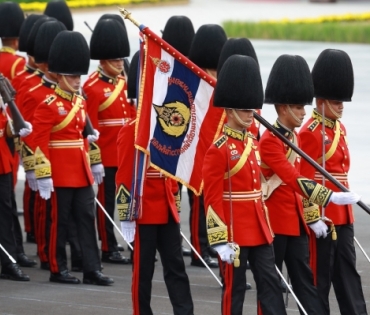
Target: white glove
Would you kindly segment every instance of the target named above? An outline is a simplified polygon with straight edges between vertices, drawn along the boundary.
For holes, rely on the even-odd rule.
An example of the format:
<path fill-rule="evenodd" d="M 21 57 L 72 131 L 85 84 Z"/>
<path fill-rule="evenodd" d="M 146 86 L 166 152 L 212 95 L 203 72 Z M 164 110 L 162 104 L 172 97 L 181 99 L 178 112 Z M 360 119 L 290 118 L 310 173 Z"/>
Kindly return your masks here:
<path fill-rule="evenodd" d="M 326 238 L 327 234 L 328 226 L 321 220 L 320 220 L 312 224 L 307 225 L 315 232 L 316 238 L 320 238 L 321 237 Z"/>
<path fill-rule="evenodd" d="M 19 131 L 19 136 L 21 137 L 25 137 L 32 133 L 32 125 L 28 122 L 27 121 L 25 122 L 26 126 L 25 128 L 21 128 Z"/>
<path fill-rule="evenodd" d="M 354 204 L 358 202 L 361 198 L 361 196 L 355 193 L 351 192 L 333 192 L 332 196 L 331 194 L 330 202 L 333 202 L 334 204 L 341 205 Z"/>
<path fill-rule="evenodd" d="M 54 191 L 52 178 L 44 178 L 40 179 L 37 179 L 37 184 L 38 188 L 41 198 L 45 199 L 46 200 L 50 199 L 51 195 L 51 192 Z"/>
<path fill-rule="evenodd" d="M 213 247 L 218 253 L 220 257 L 221 260 L 227 262 L 228 264 L 232 264 L 234 262 L 235 256 L 235 252 L 233 248 L 228 244 L 223 244 L 225 245 L 217 245 Z"/>
<path fill-rule="evenodd" d="M 99 138 L 100 133 L 99 132 L 98 130 L 94 129 L 94 134 L 92 135 L 87 135 L 87 139 L 89 144 L 98 140 Z"/>
<path fill-rule="evenodd" d="M 121 230 L 124 238 L 126 242 L 130 243 L 134 241 L 135 235 L 136 224 L 135 221 L 121 221 Z"/>
<path fill-rule="evenodd" d="M 100 185 L 103 181 L 103 177 L 105 176 L 104 167 L 100 162 L 99 164 L 95 164 L 91 166 L 91 170 L 96 184 Z"/>
<path fill-rule="evenodd" d="M 26 178 L 29 186 L 32 191 L 37 191 L 38 189 L 37 181 L 36 178 L 34 170 L 29 170 L 31 171 L 26 171 Z"/>

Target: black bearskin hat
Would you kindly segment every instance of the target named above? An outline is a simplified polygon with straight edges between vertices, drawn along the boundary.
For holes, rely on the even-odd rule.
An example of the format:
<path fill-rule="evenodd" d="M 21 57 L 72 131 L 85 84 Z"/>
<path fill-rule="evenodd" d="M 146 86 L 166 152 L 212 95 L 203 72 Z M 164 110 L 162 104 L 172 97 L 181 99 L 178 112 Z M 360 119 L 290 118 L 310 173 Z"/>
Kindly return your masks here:
<path fill-rule="evenodd" d="M 196 33 L 193 39 L 191 47 L 188 55 L 189 59 L 193 62 L 198 66 L 202 68 L 211 69 L 217 69 L 218 62 L 221 51 L 223 46 L 227 39 L 225 32 L 221 26 L 214 24 L 207 24 L 201 26 Z"/>
<path fill-rule="evenodd" d="M 188 17 L 184 16 L 171 16 L 167 22 L 163 31 L 162 37 L 164 41 L 165 41 L 172 46 L 182 54 L 185 56 L 188 56 L 192 41 L 194 37 L 195 33 L 193 25 L 191 21 Z"/>
<path fill-rule="evenodd" d="M 258 65 L 252 57 L 239 55 L 232 55 L 227 59 L 218 75 L 217 83 L 215 88 L 214 97 L 214 106 L 219 107 L 238 109 L 261 109 L 263 104 L 263 89 L 262 82 Z"/>
<path fill-rule="evenodd" d="M 50 72 L 68 75 L 83 75 L 88 73 L 90 60 L 88 44 L 81 33 L 72 31 L 61 31 L 56 37 L 53 42 L 49 52 L 49 58 L 48 63 Z"/>
<path fill-rule="evenodd" d="M 35 40 L 34 49 L 34 55 L 35 63 L 47 63 L 49 54 L 50 48 L 57 34 L 66 29 L 65 25 L 59 21 L 50 21 L 42 24 L 39 29 Z"/>
<path fill-rule="evenodd" d="M 37 20 L 43 17 L 47 17 L 44 15 L 34 14 L 30 14 L 24 21 L 22 24 L 19 35 L 19 45 L 18 50 L 22 52 L 26 52 L 27 50 L 27 45 L 28 37 L 34 24 L 38 21 Z"/>
<path fill-rule="evenodd" d="M 55 0 L 48 2 L 44 12 L 45 15 L 52 17 L 56 19 L 64 24 L 67 30 L 72 31 L 74 27 L 74 25 L 71 12 L 66 2 L 62 0 Z"/>
<path fill-rule="evenodd" d="M 139 51 L 137 51 L 132 58 L 130 67 L 128 75 L 127 86 L 127 98 L 132 99 L 136 99 L 137 97 L 137 83 L 139 64 Z"/>
<path fill-rule="evenodd" d="M 267 84 L 265 94 L 265 103 L 270 104 L 298 104 L 303 105 L 312 104 L 313 98 L 313 84 L 308 64 L 303 57 L 296 55 L 281 55 L 275 62 L 270 73 Z"/>
<path fill-rule="evenodd" d="M 37 21 L 33 24 L 32 29 L 31 29 L 27 40 L 26 49 L 27 54 L 31 56 L 34 56 L 34 52 L 35 40 L 38 32 L 42 24 L 43 24 L 50 21 L 56 21 L 56 19 L 43 15 L 41 18 L 37 19 Z"/>
<path fill-rule="evenodd" d="M 24 19 L 24 14 L 18 3 L 14 2 L 4 2 L 0 4 L 0 38 L 15 38 L 19 37 L 20 30 L 23 22 L 25 18 Z"/>
<path fill-rule="evenodd" d="M 225 43 L 221 51 L 220 57 L 218 63 L 217 73 L 219 73 L 225 61 L 232 55 L 237 54 L 251 57 L 258 63 L 257 55 L 256 54 L 253 46 L 251 42 L 246 38 L 229 38 Z"/>
<path fill-rule="evenodd" d="M 351 60 L 348 54 L 342 50 L 326 49 L 319 56 L 315 63 L 312 71 L 312 75 L 314 87 L 314 95 L 316 98 L 320 98 L 345 102 L 351 102 L 354 88 L 354 75 Z"/>
<path fill-rule="evenodd" d="M 100 60 L 117 59 L 127 57 L 130 55 L 130 50 L 128 38 L 126 30 L 123 27 L 121 23 L 114 19 L 103 19 L 98 22 L 93 32 L 90 42 L 90 55 L 91 59 Z"/>
<path fill-rule="evenodd" d="M 108 14 L 103 14 L 99 19 L 97 23 L 98 23 L 102 20 L 111 19 L 118 21 L 123 26 L 126 31 L 127 34 L 127 32 L 126 27 L 123 19 L 121 15 L 116 14 L 112 14 L 106 13 Z"/>

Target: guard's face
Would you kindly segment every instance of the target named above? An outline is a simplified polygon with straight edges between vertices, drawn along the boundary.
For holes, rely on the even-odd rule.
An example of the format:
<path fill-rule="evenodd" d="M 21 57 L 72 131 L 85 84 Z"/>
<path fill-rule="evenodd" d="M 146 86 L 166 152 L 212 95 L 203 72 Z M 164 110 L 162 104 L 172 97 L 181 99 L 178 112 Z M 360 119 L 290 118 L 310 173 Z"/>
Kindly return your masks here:
<path fill-rule="evenodd" d="M 342 117 L 344 108 L 343 102 L 339 101 L 330 100 L 326 100 L 325 105 L 325 116 L 330 119 L 335 120 Z"/>
<path fill-rule="evenodd" d="M 101 60 L 100 63 L 103 70 L 108 76 L 114 77 L 123 72 L 124 66 L 123 59 L 113 59 L 111 60 Z"/>
<path fill-rule="evenodd" d="M 79 75 L 64 75 L 64 80 L 61 75 L 58 75 L 58 83 L 61 89 L 62 89 L 69 92 L 74 93 L 80 89 L 81 81 L 81 76 Z"/>

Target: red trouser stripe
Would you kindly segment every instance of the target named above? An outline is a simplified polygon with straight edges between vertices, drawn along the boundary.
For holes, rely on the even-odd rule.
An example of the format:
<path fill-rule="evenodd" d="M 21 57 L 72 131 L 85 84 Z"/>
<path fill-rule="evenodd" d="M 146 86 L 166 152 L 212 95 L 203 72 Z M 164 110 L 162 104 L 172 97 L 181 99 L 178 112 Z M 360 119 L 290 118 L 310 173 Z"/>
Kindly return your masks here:
<path fill-rule="evenodd" d="M 35 209 L 34 216 L 36 237 L 38 253 L 41 262 L 48 262 L 47 247 L 46 231 L 47 209 L 47 202 L 41 198 L 38 191 L 35 198 Z"/>
<path fill-rule="evenodd" d="M 223 265 L 225 271 L 224 276 L 224 283 L 225 289 L 223 293 L 222 300 L 223 298 L 222 311 L 222 315 L 230 315 L 232 310 L 232 297 L 233 277 L 233 266 L 234 265 L 223 262 L 224 266 Z"/>
<path fill-rule="evenodd" d="M 58 273 L 59 269 L 57 261 L 57 230 L 58 222 L 57 217 L 58 219 L 57 197 L 55 192 L 52 192 L 51 197 L 51 225 L 50 232 L 49 253 L 49 257 L 50 271 L 53 273 Z"/>
<path fill-rule="evenodd" d="M 316 237 L 315 233 L 311 230 L 310 229 L 309 240 L 310 260 L 309 262 L 313 274 L 314 282 L 315 287 L 317 284 L 317 256 L 316 241 Z"/>
<path fill-rule="evenodd" d="M 25 186 L 23 196 L 23 210 L 24 220 L 25 230 L 28 234 L 29 233 L 33 230 L 31 230 L 30 210 L 30 206 L 31 190 L 28 184 L 27 179 L 25 182 Z"/>
<path fill-rule="evenodd" d="M 101 250 L 104 251 L 109 251 L 108 240 L 107 234 L 106 231 L 106 217 L 105 213 L 101 210 L 99 205 L 97 205 L 97 222 L 99 237 L 101 241 Z M 104 179 L 103 181 L 98 187 L 98 191 L 97 198 L 104 208 L 106 208 L 105 201 L 105 194 Z"/>
<path fill-rule="evenodd" d="M 136 228 L 134 244 L 135 249 L 134 250 L 134 257 L 132 279 L 132 286 L 131 291 L 132 295 L 133 315 L 140 315 L 139 293 L 139 280 L 140 272 L 139 274 L 140 264 L 140 244 L 139 229 L 137 224 Z"/>

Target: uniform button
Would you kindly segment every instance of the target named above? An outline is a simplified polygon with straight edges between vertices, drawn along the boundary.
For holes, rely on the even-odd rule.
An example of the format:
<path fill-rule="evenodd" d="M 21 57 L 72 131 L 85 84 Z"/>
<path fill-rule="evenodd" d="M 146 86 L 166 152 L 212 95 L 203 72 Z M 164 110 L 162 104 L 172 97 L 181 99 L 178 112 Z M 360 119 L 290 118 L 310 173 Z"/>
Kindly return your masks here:
<path fill-rule="evenodd" d="M 125 104 L 122 104 L 122 107 L 125 107 Z"/>
<path fill-rule="evenodd" d="M 124 114 L 127 114 L 126 110 L 125 112 L 124 110 Z"/>
<path fill-rule="evenodd" d="M 347 156 L 344 156 L 345 159 L 347 159 Z"/>
<path fill-rule="evenodd" d="M 123 99 L 121 96 L 120 98 L 121 102 Z"/>
<path fill-rule="evenodd" d="M 78 121 L 81 119 L 77 118 L 77 122 Z"/>
<path fill-rule="evenodd" d="M 254 200 L 255 203 L 257 203 L 257 200 Z"/>
<path fill-rule="evenodd" d="M 342 151 L 343 150 L 346 148 L 342 147 Z"/>
<path fill-rule="evenodd" d="M 250 161 L 250 164 L 253 164 L 253 161 Z"/>
<path fill-rule="evenodd" d="M 258 180 L 254 179 L 254 183 L 258 182 L 256 181 Z"/>
<path fill-rule="evenodd" d="M 255 170 L 252 170 L 252 173 L 255 174 Z"/>

